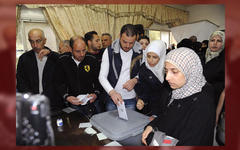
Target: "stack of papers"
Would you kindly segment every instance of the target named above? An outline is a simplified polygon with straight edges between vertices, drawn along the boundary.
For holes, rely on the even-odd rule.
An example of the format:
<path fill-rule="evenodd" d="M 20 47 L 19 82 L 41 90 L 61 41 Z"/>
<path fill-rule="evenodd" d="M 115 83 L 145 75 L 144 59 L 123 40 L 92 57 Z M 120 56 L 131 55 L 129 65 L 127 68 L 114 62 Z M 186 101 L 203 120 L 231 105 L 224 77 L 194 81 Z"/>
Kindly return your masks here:
<path fill-rule="evenodd" d="M 109 143 L 103 146 L 123 146 L 116 141 L 113 141 Z"/>
<path fill-rule="evenodd" d="M 76 109 L 69 107 L 65 108 L 61 110 L 67 113 L 70 113 L 74 111 L 76 111 Z"/>
<path fill-rule="evenodd" d="M 93 135 L 97 133 L 93 128 L 89 127 L 85 129 L 84 132 L 88 134 Z"/>
<path fill-rule="evenodd" d="M 80 94 L 82 95 L 78 95 L 77 98 L 80 100 L 78 101 L 84 102 L 80 105 L 86 105 L 89 100 L 93 98 L 92 97 L 88 97 L 89 94 Z"/>
<path fill-rule="evenodd" d="M 92 127 L 92 124 L 89 122 L 85 122 L 87 123 L 81 123 L 79 124 L 79 128 L 87 128 Z"/>
<path fill-rule="evenodd" d="M 99 141 L 102 140 L 104 140 L 108 138 L 102 133 L 98 133 L 97 136 Z"/>

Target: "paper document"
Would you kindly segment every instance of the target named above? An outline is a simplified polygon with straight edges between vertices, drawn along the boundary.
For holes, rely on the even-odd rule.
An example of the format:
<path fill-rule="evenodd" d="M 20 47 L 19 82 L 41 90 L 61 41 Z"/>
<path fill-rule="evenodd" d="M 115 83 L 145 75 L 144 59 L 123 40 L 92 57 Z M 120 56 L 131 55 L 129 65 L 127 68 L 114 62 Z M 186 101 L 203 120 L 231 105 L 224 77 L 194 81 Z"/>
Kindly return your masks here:
<path fill-rule="evenodd" d="M 92 97 L 88 97 L 89 94 L 81 94 L 83 95 L 78 95 L 77 97 L 79 100 L 80 101 L 84 103 L 80 105 L 86 105 L 87 103 Z"/>
<path fill-rule="evenodd" d="M 108 138 L 102 133 L 98 133 L 97 136 L 99 141 L 102 140 L 104 140 Z"/>
<path fill-rule="evenodd" d="M 121 105 L 120 101 L 118 106 L 117 104 L 118 113 L 120 118 L 127 120 L 128 120 L 127 114 L 126 111 L 125 105 L 124 101 Z"/>
<path fill-rule="evenodd" d="M 87 123 L 81 123 L 79 124 L 79 128 L 87 128 L 92 127 L 91 123 L 89 122 L 85 122 Z"/>
<path fill-rule="evenodd" d="M 83 131 L 86 132 L 88 134 L 89 134 L 93 135 L 97 133 L 93 128 L 89 127 L 90 128 L 87 128 Z"/>
<path fill-rule="evenodd" d="M 116 141 L 113 141 L 109 143 L 103 146 L 123 146 Z"/>
<path fill-rule="evenodd" d="M 69 107 L 65 108 L 61 110 L 67 113 L 70 113 L 74 111 L 76 111 L 76 109 Z"/>

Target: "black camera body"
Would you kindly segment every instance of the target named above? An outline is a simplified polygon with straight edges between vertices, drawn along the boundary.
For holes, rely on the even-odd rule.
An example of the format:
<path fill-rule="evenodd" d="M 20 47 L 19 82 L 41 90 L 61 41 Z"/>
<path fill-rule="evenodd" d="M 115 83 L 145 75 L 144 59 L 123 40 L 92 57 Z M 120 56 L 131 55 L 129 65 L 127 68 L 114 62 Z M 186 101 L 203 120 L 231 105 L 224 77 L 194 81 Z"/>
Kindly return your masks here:
<path fill-rule="evenodd" d="M 54 135 L 53 130 L 51 124 L 50 114 L 49 101 L 47 97 L 43 95 L 38 94 L 34 95 L 28 94 L 27 93 L 23 94 L 17 93 L 16 96 L 16 144 L 19 145 L 54 145 Z"/>

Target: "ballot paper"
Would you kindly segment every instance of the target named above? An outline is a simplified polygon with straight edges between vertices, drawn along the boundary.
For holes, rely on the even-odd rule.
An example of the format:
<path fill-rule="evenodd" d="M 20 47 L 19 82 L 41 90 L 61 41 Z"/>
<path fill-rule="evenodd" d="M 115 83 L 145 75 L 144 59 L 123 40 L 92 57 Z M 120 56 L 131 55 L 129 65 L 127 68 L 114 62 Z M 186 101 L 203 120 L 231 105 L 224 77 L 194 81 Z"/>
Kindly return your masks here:
<path fill-rule="evenodd" d="M 84 130 L 85 133 L 93 135 L 97 133 L 93 128 L 89 127 Z"/>
<path fill-rule="evenodd" d="M 80 94 L 82 95 L 78 95 L 77 98 L 80 100 L 78 101 L 84 102 L 80 105 L 86 105 L 87 103 L 92 97 L 88 97 L 89 94 Z"/>
<path fill-rule="evenodd" d="M 117 104 L 118 113 L 120 118 L 127 120 L 128 120 L 127 114 L 126 111 L 125 104 L 123 101 L 121 105 L 120 101 L 118 106 Z"/>
<path fill-rule="evenodd" d="M 123 146 L 116 141 L 113 141 L 109 143 L 103 146 Z"/>
<path fill-rule="evenodd" d="M 108 138 L 102 133 L 98 133 L 97 136 L 99 141 L 102 140 L 104 140 Z"/>
<path fill-rule="evenodd" d="M 89 122 L 85 122 L 87 123 L 81 123 L 79 124 L 79 128 L 87 128 L 92 127 L 91 123 Z"/>
<path fill-rule="evenodd" d="M 70 113 L 74 111 L 76 111 L 76 109 L 69 107 L 65 108 L 61 110 L 67 113 Z"/>

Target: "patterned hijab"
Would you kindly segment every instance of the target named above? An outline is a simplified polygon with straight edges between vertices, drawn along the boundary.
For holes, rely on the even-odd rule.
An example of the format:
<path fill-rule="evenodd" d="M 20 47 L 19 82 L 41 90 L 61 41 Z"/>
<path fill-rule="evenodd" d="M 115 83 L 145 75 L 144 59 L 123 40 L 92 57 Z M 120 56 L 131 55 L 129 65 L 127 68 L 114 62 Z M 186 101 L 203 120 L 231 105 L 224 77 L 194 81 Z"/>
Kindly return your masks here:
<path fill-rule="evenodd" d="M 160 40 L 156 40 L 152 42 L 147 46 L 146 50 L 144 50 L 143 57 L 144 58 L 146 67 L 153 72 L 156 77 L 163 83 L 164 79 L 164 65 L 166 53 L 166 46 L 164 42 Z M 158 63 L 153 67 L 150 66 L 147 61 L 147 53 L 150 53 L 148 52 L 152 52 L 156 54 L 157 54 L 160 59 Z"/>
<path fill-rule="evenodd" d="M 175 89 L 172 92 L 172 100 L 175 99 L 181 99 L 190 96 L 194 94 L 202 91 L 202 88 L 206 83 L 205 77 L 203 75 L 203 70 L 200 59 L 199 58 L 197 54 L 192 50 L 188 48 L 184 47 L 176 49 L 175 49 L 169 52 L 166 57 L 166 62 L 168 62 L 175 66 L 177 68 L 184 74 L 186 81 L 186 82 L 181 88 Z"/>
<path fill-rule="evenodd" d="M 209 44 L 207 49 L 206 52 L 205 56 L 206 60 L 205 63 L 206 63 L 212 59 L 218 56 L 219 56 L 219 55 L 223 50 L 225 46 L 225 33 L 221 31 L 216 31 L 214 32 L 210 35 L 209 42 L 210 45 L 210 41 L 213 37 L 217 36 L 220 36 L 222 40 L 223 44 L 220 50 L 216 51 L 217 52 L 212 52 L 209 47 Z"/>

